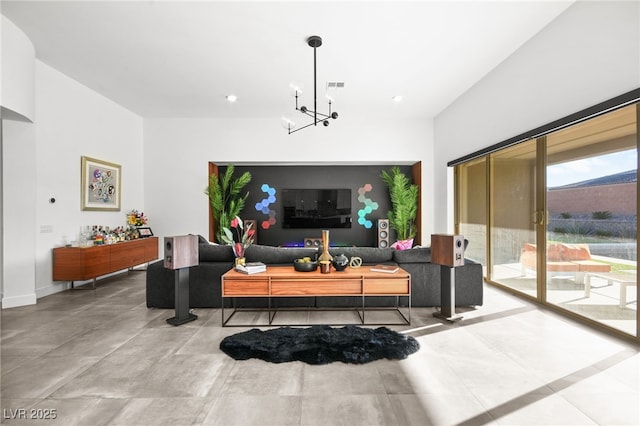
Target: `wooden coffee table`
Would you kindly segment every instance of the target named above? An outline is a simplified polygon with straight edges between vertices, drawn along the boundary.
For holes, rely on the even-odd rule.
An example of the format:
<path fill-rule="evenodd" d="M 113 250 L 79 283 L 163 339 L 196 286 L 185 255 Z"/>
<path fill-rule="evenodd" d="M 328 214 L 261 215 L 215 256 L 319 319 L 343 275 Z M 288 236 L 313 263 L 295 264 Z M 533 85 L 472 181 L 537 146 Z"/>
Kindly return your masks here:
<path fill-rule="evenodd" d="M 221 277 L 222 304 L 222 325 L 227 327 L 229 321 L 237 311 L 258 310 L 254 308 L 231 308 L 231 314 L 225 319 L 225 300 L 236 298 L 268 298 L 268 327 L 272 324 L 278 308 L 272 306 L 271 300 L 275 298 L 298 297 L 361 297 L 362 305 L 355 308 L 358 313 L 360 324 L 373 324 L 365 322 L 365 312 L 372 310 L 395 310 L 403 322 L 397 324 L 383 323 L 387 325 L 410 325 L 411 303 L 411 275 L 401 268 L 394 273 L 376 272 L 370 271 L 370 267 L 350 268 L 340 272 L 333 270 L 327 274 L 323 274 L 318 271 L 310 272 L 296 272 L 292 266 L 268 266 L 266 272 L 249 275 L 238 272 L 232 269 Z M 376 307 L 365 307 L 365 298 L 374 296 L 396 296 L 395 306 L 390 308 Z M 400 310 L 399 297 L 408 297 L 407 316 Z M 304 308 L 301 310 L 321 310 L 321 308 Z M 253 326 L 259 324 L 244 324 L 241 326 Z"/>

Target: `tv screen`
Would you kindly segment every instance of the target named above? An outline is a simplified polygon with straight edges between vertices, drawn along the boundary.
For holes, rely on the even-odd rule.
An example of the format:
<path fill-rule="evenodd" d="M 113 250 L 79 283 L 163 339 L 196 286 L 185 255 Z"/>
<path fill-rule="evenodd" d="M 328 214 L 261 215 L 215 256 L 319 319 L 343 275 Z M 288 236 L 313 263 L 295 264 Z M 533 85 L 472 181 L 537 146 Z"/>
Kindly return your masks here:
<path fill-rule="evenodd" d="M 351 189 L 283 189 L 281 195 L 283 210 L 283 228 L 351 228 Z"/>

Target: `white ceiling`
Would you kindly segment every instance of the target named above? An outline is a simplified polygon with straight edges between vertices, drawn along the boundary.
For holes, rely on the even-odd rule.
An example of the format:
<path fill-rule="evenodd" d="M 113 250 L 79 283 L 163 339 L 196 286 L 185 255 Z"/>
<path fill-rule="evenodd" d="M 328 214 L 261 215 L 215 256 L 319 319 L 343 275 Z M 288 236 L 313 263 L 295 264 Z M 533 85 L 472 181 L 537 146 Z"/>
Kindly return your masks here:
<path fill-rule="evenodd" d="M 320 35 L 324 44 L 317 49 L 319 111 L 326 112 L 324 89 L 328 81 L 345 81 L 345 88 L 335 92 L 334 109 L 342 117 L 364 115 L 377 118 L 434 117 L 567 8 L 574 1 L 388 1 L 320 2 L 170 1 L 12 1 L 2 0 L 2 13 L 24 31 L 35 45 L 37 58 L 143 117 L 266 117 L 297 116 L 289 86 L 293 83 L 303 86 L 302 104 L 313 107 L 313 49 L 305 43 L 309 35 Z M 228 104 L 224 97 L 231 93 L 238 95 L 238 103 Z M 405 97 L 402 103 L 394 104 L 391 99 L 395 94 Z"/>

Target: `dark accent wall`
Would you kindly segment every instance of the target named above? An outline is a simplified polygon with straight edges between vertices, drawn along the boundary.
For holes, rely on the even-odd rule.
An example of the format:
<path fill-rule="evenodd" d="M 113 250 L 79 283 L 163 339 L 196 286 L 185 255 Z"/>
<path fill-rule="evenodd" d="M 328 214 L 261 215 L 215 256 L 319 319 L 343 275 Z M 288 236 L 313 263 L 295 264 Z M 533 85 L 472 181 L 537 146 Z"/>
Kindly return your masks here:
<path fill-rule="evenodd" d="M 330 241 L 332 246 L 377 246 L 377 219 L 386 218 L 390 207 L 390 202 L 387 187 L 380 177 L 381 170 L 390 170 L 391 165 L 341 166 L 332 165 L 322 166 L 305 165 L 299 166 L 254 166 L 235 166 L 234 176 L 239 176 L 247 170 L 252 174 L 252 180 L 244 189 L 250 193 L 241 216 L 244 219 L 252 219 L 257 221 L 258 243 L 275 246 L 302 246 L 305 238 L 321 238 L 321 229 L 283 229 L 282 224 L 283 209 L 281 199 L 281 190 L 286 189 L 320 189 L 351 188 L 351 198 L 352 224 L 351 228 L 330 228 Z M 266 229 L 261 228 L 262 222 L 269 219 L 269 215 L 256 210 L 255 205 L 269 196 L 260 188 L 264 184 L 276 189 L 276 201 L 268 207 L 275 212 L 275 224 Z M 373 187 L 363 195 L 378 204 L 378 208 L 365 217 L 373 222 L 372 228 L 368 229 L 358 223 L 358 211 L 366 206 L 359 199 L 358 189 L 369 183 Z M 407 176 L 411 176 L 412 170 L 411 166 L 398 166 Z M 226 172 L 226 166 L 219 166 L 219 174 Z M 396 240 L 392 232 L 392 241 Z"/>

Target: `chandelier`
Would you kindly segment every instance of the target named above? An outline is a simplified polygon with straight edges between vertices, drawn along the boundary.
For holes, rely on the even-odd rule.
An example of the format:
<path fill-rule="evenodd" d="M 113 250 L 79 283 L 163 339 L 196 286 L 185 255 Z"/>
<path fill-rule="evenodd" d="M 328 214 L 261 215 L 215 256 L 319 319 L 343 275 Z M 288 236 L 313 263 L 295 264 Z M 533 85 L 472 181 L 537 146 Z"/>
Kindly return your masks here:
<path fill-rule="evenodd" d="M 293 121 L 287 119 L 285 124 L 289 134 L 303 129 L 312 125 L 315 126 L 321 122 L 325 127 L 329 125 L 329 119 L 338 119 L 338 112 L 331 112 L 332 100 L 328 97 L 328 115 L 317 111 L 317 83 L 316 60 L 316 49 L 322 45 L 322 38 L 319 36 L 310 36 L 307 40 L 308 45 L 313 48 L 314 66 L 314 99 L 313 110 L 311 110 L 305 106 L 298 106 L 299 93 L 299 89 L 295 89 L 295 109 L 313 118 L 313 122 L 299 128 L 294 129 L 296 125 Z"/>

